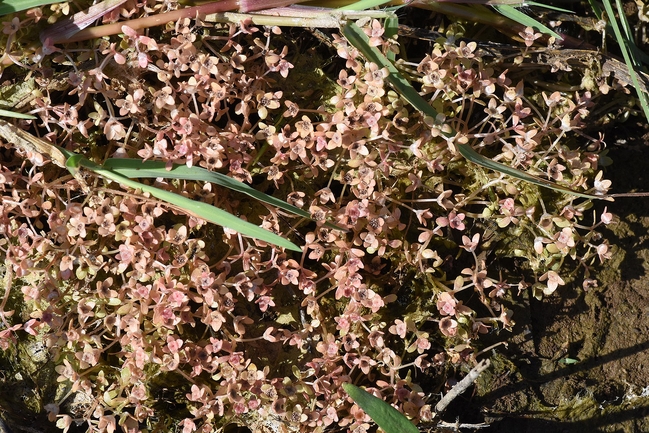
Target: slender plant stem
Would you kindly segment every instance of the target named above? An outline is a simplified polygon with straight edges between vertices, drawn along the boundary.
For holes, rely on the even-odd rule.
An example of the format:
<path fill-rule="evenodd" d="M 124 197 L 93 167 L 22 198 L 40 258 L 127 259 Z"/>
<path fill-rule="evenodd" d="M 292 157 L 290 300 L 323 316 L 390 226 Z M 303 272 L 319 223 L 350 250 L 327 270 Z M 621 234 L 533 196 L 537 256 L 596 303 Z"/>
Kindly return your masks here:
<path fill-rule="evenodd" d="M 163 25 L 169 22 L 174 22 L 183 18 L 195 18 L 199 15 L 204 15 L 240 9 L 241 2 L 238 0 L 224 0 L 216 2 L 210 3 L 204 5 L 185 8 L 169 12 L 131 20 L 94 27 L 90 27 L 80 31 L 73 36 L 64 39 L 52 34 L 51 44 L 82 41 L 122 33 L 122 26 L 125 25 L 135 30 L 140 30 L 146 28 Z M 290 1 L 289 5 L 295 1 Z"/>

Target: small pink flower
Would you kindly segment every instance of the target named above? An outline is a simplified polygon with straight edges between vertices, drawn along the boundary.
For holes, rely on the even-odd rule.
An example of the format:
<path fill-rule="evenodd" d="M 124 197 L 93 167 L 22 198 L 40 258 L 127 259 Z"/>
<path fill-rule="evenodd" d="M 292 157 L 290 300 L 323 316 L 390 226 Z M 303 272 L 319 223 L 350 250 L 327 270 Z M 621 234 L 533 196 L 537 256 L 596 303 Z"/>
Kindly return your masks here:
<path fill-rule="evenodd" d="M 371 28 L 365 28 L 364 31 L 370 38 L 369 45 L 374 47 L 382 45 L 382 36 L 384 32 L 384 28 L 378 20 L 374 19 L 371 24 Z"/>
<path fill-rule="evenodd" d="M 609 246 L 605 243 L 601 244 L 596 247 L 597 254 L 599 258 L 601 263 L 602 263 L 606 260 L 611 258 L 612 257 L 612 253 L 613 252 L 609 251 Z"/>
<path fill-rule="evenodd" d="M 261 311 L 264 312 L 269 308 L 267 307 L 271 307 L 275 306 L 275 304 L 273 300 L 270 296 L 260 296 L 255 302 L 258 304 Z"/>
<path fill-rule="evenodd" d="M 170 353 L 176 353 L 179 351 L 183 344 L 183 340 L 179 339 L 177 339 L 174 337 L 170 335 L 171 336 L 167 336 L 167 346 L 166 346 Z"/>
<path fill-rule="evenodd" d="M 540 281 L 544 281 L 547 280 L 547 287 L 543 289 L 544 294 L 549 295 L 553 293 L 557 289 L 559 285 L 564 285 L 565 283 L 563 279 L 554 271 L 548 271 L 539 278 Z"/>
<path fill-rule="evenodd" d="M 196 430 L 196 427 L 195 422 L 188 418 L 186 418 L 178 425 L 183 427 L 182 433 L 190 433 Z"/>
<path fill-rule="evenodd" d="M 370 371 L 371 367 L 377 364 L 377 362 L 365 355 L 362 356 L 356 360 L 355 364 L 359 365 L 360 368 L 363 373 L 367 375 Z"/>
<path fill-rule="evenodd" d="M 423 333 L 416 341 L 416 349 L 419 354 L 421 354 L 425 351 L 431 348 L 431 344 L 428 338 L 428 334 L 427 333 Z"/>
<path fill-rule="evenodd" d="M 448 219 L 450 227 L 457 230 L 462 231 L 465 229 L 465 224 L 462 222 L 465 218 L 465 214 L 461 213 L 457 215 L 453 210 L 449 215 Z"/>
<path fill-rule="evenodd" d="M 38 335 L 38 331 L 33 328 L 38 327 L 42 324 L 36 319 L 31 319 L 25 323 L 23 329 L 29 334 L 34 336 Z"/>
<path fill-rule="evenodd" d="M 470 252 L 474 252 L 479 244 L 480 234 L 476 232 L 470 240 L 468 236 L 462 236 L 462 241 L 463 245 L 460 247 Z"/>
<path fill-rule="evenodd" d="M 605 207 L 605 208 L 601 215 L 601 222 L 606 225 L 610 224 L 613 220 L 613 215 L 609 212 L 607 211 L 607 207 Z"/>
<path fill-rule="evenodd" d="M 451 316 L 455 315 L 457 302 L 451 293 L 447 292 L 443 292 L 438 295 L 437 303 L 437 307 L 439 311 L 442 315 L 446 315 Z"/>
<path fill-rule="evenodd" d="M 2 32 L 7 35 L 12 35 L 16 33 L 20 28 L 20 21 L 18 17 L 14 17 L 11 21 L 6 21 L 2 23 L 3 27 L 3 28 Z"/>
<path fill-rule="evenodd" d="M 398 335 L 400 338 L 405 339 L 406 335 L 407 328 L 406 323 L 401 320 L 397 319 L 395 319 L 395 325 L 394 325 L 389 328 L 389 332 L 395 335 Z"/>
<path fill-rule="evenodd" d="M 445 335 L 450 337 L 455 336 L 457 332 L 457 328 L 458 324 L 456 320 L 450 318 L 450 317 L 446 317 L 441 319 L 439 323 L 439 327 L 441 332 Z"/>

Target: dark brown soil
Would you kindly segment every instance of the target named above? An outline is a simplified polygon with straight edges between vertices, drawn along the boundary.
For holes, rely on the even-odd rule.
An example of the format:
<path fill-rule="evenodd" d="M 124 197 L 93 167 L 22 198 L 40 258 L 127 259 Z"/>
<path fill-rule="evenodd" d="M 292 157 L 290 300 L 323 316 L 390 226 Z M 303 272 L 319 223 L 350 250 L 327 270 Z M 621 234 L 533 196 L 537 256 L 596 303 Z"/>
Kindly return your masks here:
<path fill-rule="evenodd" d="M 649 198 L 619 198 L 613 203 L 604 203 L 610 211 L 619 216 L 620 222 L 603 233 L 615 247 L 613 257 L 596 275 L 600 286 L 587 291 L 580 287 L 565 287 L 540 302 L 524 294 L 514 300 L 516 326 L 508 347 L 494 350 L 492 356 L 493 367 L 479 379 L 474 397 L 466 397 L 474 411 L 465 415 L 475 421 L 475 404 L 492 427 L 481 431 L 496 432 L 649 432 L 649 315 Z M 649 149 L 639 136 L 636 142 L 627 141 L 623 146 L 612 146 L 610 155 L 614 162 L 605 175 L 613 181 L 616 192 L 649 191 L 649 173 L 645 159 Z M 469 422 L 460 415 L 461 422 Z"/>

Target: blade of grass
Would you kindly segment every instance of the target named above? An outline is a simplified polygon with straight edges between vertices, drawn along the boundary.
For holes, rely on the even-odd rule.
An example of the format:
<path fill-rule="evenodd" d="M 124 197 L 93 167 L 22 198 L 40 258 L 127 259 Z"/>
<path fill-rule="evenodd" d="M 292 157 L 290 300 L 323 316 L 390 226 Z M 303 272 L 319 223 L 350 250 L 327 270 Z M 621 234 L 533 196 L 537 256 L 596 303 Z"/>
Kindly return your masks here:
<path fill-rule="evenodd" d="M 398 34 L 399 20 L 396 14 L 392 14 L 392 15 L 385 19 L 384 26 L 385 29 L 384 36 L 387 39 L 394 38 L 395 40 Z M 396 53 L 389 49 L 386 55 L 388 60 L 392 63 L 396 62 Z"/>
<path fill-rule="evenodd" d="M 250 186 L 218 172 L 212 172 L 201 167 L 190 167 L 176 164 L 168 171 L 164 162 L 156 161 L 144 161 L 137 159 L 124 159 L 110 158 L 103 163 L 103 167 L 129 178 L 162 178 L 192 180 L 210 182 L 241 193 L 260 201 L 284 210 L 298 216 L 308 219 L 312 219 L 311 214 L 304 210 L 289 204 L 282 200 L 256 190 Z M 324 224 L 333 229 L 344 231 L 348 230 L 328 222 Z"/>
<path fill-rule="evenodd" d="M 649 63 L 649 56 L 640 49 L 637 46 L 634 41 L 634 33 L 630 26 L 625 14 L 623 5 L 620 0 L 615 0 L 621 27 L 624 31 L 624 39 L 633 55 L 634 61 L 636 61 L 635 67 L 641 67 L 642 62 Z"/>
<path fill-rule="evenodd" d="M 364 390 L 349 383 L 343 383 L 343 387 L 355 403 L 365 411 L 379 427 L 387 433 L 419 433 L 417 427 L 410 422 L 405 416 L 396 409 L 384 401 L 370 394 Z"/>
<path fill-rule="evenodd" d="M 49 0 L 5 0 L 0 3 L 0 16 L 9 14 L 37 7 L 56 3 L 60 3 L 60 0 L 53 1 Z"/>
<path fill-rule="evenodd" d="M 588 0 L 588 3 L 590 6 L 597 19 L 600 20 L 602 19 L 602 11 L 599 2 L 596 0 Z"/>
<path fill-rule="evenodd" d="M 570 14 L 574 14 L 574 12 L 570 10 L 566 9 L 565 9 L 551 5 L 544 4 L 533 1 L 528 1 L 523 3 L 525 4 L 523 5 L 529 6 L 533 6 L 537 7 L 544 8 L 556 11 Z"/>
<path fill-rule="evenodd" d="M 506 17 L 526 27 L 531 27 L 560 40 L 564 40 L 562 37 L 548 27 L 510 5 L 504 4 L 492 4 L 493 8 Z"/>
<path fill-rule="evenodd" d="M 192 180 L 210 182 L 247 195 L 255 199 L 274 206 L 299 216 L 310 219 L 311 215 L 307 212 L 269 195 L 260 192 L 249 186 L 230 177 L 217 172 L 212 172 L 201 167 L 188 167 L 184 165 L 175 164 L 171 170 L 167 170 L 164 162 L 154 161 L 144 161 L 137 159 L 122 159 L 112 158 L 107 160 L 103 163 L 103 167 L 129 178 L 162 178 Z"/>
<path fill-rule="evenodd" d="M 608 0 L 604 0 L 603 3 L 609 23 L 613 29 L 615 37 L 621 50 L 625 62 L 632 81 L 632 83 L 636 90 L 640 104 L 646 119 L 649 121 L 649 98 L 640 85 L 639 78 L 634 65 L 638 64 L 637 60 L 634 57 L 627 39 L 623 37 L 620 27 L 618 24 L 611 2 Z M 622 17 L 624 17 L 623 13 L 618 14 Z"/>
<path fill-rule="evenodd" d="M 356 24 L 349 22 L 341 29 L 344 35 L 350 43 L 370 61 L 376 63 L 379 67 L 388 69 L 389 75 L 386 79 L 404 99 L 421 112 L 436 119 L 438 114 L 415 90 L 406 79 L 402 77 L 398 71 L 379 50 L 369 45 L 369 38 Z M 601 196 L 583 193 L 561 186 L 541 178 L 536 177 L 522 171 L 491 160 L 479 154 L 470 146 L 466 144 L 456 144 L 461 155 L 471 162 L 488 169 L 497 171 L 518 179 L 563 193 L 590 199 L 602 199 L 611 200 L 610 196 L 603 195 Z M 445 131 L 446 138 L 452 138 L 455 134 L 455 130 Z"/>
<path fill-rule="evenodd" d="M 476 152 L 471 146 L 464 144 L 457 145 L 459 152 L 464 158 L 473 163 L 492 170 L 503 173 L 512 177 L 517 178 L 530 183 L 557 191 L 565 194 L 572 195 L 588 199 L 608 200 L 612 200 L 610 196 L 606 195 L 597 195 L 579 192 L 569 188 L 563 187 L 545 179 L 534 176 L 527 173 L 492 160 Z"/>
<path fill-rule="evenodd" d="M 353 10 L 357 11 L 359 10 L 363 10 L 379 6 L 390 2 L 392 0 L 360 0 L 354 3 L 338 8 L 338 10 Z"/>
<path fill-rule="evenodd" d="M 77 154 L 73 154 L 66 160 L 66 166 L 71 173 L 75 175 L 80 167 L 84 167 L 107 179 L 114 181 L 132 188 L 144 191 L 189 213 L 213 223 L 236 231 L 243 235 L 264 241 L 293 251 L 302 252 L 301 248 L 286 239 L 260 227 L 245 221 L 223 210 L 208 204 L 193 200 L 181 195 L 150 186 L 142 184 L 92 162 Z"/>
<path fill-rule="evenodd" d="M 36 119 L 36 117 L 28 114 L 20 113 L 8 110 L 2 109 L 0 109 L 0 116 L 7 117 L 17 118 L 22 119 L 27 119 L 31 120 Z"/>

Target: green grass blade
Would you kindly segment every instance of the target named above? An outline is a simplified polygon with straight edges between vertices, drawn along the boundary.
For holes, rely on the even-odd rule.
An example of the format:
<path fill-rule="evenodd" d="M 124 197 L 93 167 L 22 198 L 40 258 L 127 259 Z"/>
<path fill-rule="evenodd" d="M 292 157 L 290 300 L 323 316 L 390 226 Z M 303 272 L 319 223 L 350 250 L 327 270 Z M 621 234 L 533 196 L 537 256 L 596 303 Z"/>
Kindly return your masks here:
<path fill-rule="evenodd" d="M 540 22 L 509 5 L 503 4 L 502 5 L 494 4 L 493 6 L 499 13 L 516 22 L 527 27 L 535 28 L 543 33 L 548 34 L 560 40 L 564 39 L 555 32 Z"/>
<path fill-rule="evenodd" d="M 620 0 L 615 0 L 620 22 L 621 29 L 624 30 L 624 40 L 631 52 L 634 61 L 636 62 L 634 66 L 641 67 L 642 63 L 649 63 L 649 56 L 636 45 L 634 41 L 634 32 L 631 28 L 624 11 L 624 7 Z"/>
<path fill-rule="evenodd" d="M 49 4 L 60 3 L 60 1 L 42 0 L 5 0 L 0 3 L 0 16 L 10 14 L 16 12 L 25 10 Z"/>
<path fill-rule="evenodd" d="M 301 248 L 286 239 L 260 227 L 245 221 L 223 210 L 202 202 L 193 200 L 175 193 L 139 183 L 115 172 L 92 162 L 79 155 L 69 157 L 66 165 L 72 173 L 81 166 L 87 168 L 105 178 L 135 189 L 139 189 L 159 199 L 169 203 L 194 215 L 213 223 L 236 231 L 243 235 L 264 241 L 293 251 L 302 252 Z"/>
<path fill-rule="evenodd" d="M 392 14 L 392 15 L 385 19 L 384 26 L 385 31 L 383 36 L 387 39 L 396 38 L 398 34 L 399 20 L 396 14 Z M 390 50 L 386 54 L 388 60 L 393 64 L 396 60 L 396 53 Z"/>
<path fill-rule="evenodd" d="M 556 11 L 570 14 L 574 14 L 574 12 L 570 10 L 566 9 L 565 9 L 551 5 L 544 4 L 533 1 L 528 1 L 524 3 L 527 6 L 534 6 L 536 7 L 548 9 Z"/>
<path fill-rule="evenodd" d="M 628 40 L 623 37 L 620 27 L 618 24 L 611 2 L 608 0 L 604 0 L 603 3 L 609 23 L 613 29 L 615 37 L 619 45 L 631 79 L 632 83 L 636 90 L 645 118 L 649 121 L 649 99 L 647 94 L 642 89 L 638 75 L 634 66 L 640 63 L 634 57 Z M 624 19 L 624 14 L 620 12 L 621 19 Z"/>
<path fill-rule="evenodd" d="M 343 34 L 351 44 L 361 52 L 366 59 L 376 64 L 381 68 L 387 68 L 389 74 L 386 79 L 402 97 L 418 110 L 423 113 L 434 118 L 438 116 L 436 110 L 425 101 L 412 86 L 399 72 L 393 64 L 377 49 L 369 45 L 369 38 L 356 24 L 350 21 L 342 29 Z"/>
<path fill-rule="evenodd" d="M 420 433 L 416 426 L 413 425 L 404 415 L 384 401 L 349 383 L 343 383 L 343 388 L 355 402 L 360 407 L 372 418 L 377 425 L 387 433 Z"/>
<path fill-rule="evenodd" d="M 66 157 L 66 167 L 72 175 L 76 175 L 81 165 L 82 160 L 86 158 L 79 154 L 70 153 L 72 152 L 65 151 L 64 153 Z"/>
<path fill-rule="evenodd" d="M 250 186 L 218 172 L 213 172 L 200 167 L 188 167 L 184 165 L 174 164 L 171 170 L 167 170 L 164 162 L 156 161 L 144 161 L 137 159 L 125 159 L 111 158 L 104 162 L 103 167 L 129 178 L 162 178 L 192 180 L 210 182 L 235 191 L 242 193 L 262 202 L 276 207 L 306 219 L 312 219 L 311 214 L 304 210 L 289 204 L 282 200 L 256 190 Z M 348 230 L 326 221 L 325 225 L 330 228 L 346 232 Z"/>
<path fill-rule="evenodd" d="M 479 154 L 470 146 L 466 144 L 458 144 L 458 150 L 462 156 L 469 161 L 488 169 L 496 171 L 527 182 L 533 184 L 554 190 L 565 194 L 572 195 L 588 199 L 611 200 L 610 196 L 604 195 L 597 195 L 584 193 L 573 190 L 569 188 L 563 187 L 545 179 L 534 176 L 527 173 L 492 160 Z"/>
<path fill-rule="evenodd" d="M 31 120 L 36 119 L 36 117 L 28 114 L 25 114 L 11 111 L 3 109 L 0 109 L 0 116 L 7 117 L 17 118 L 22 119 L 27 119 Z"/>
<path fill-rule="evenodd" d="M 360 0 L 353 3 L 339 8 L 336 10 L 353 11 L 360 11 L 364 10 L 383 5 L 390 2 L 392 0 Z"/>
<path fill-rule="evenodd" d="M 633 39 L 634 39 L 633 32 L 627 20 L 625 15 L 623 6 L 619 0 L 615 0 L 616 6 L 618 12 L 620 29 L 624 34 L 623 39 L 629 48 L 636 48 Z M 615 19 L 613 15 L 611 19 Z"/>
<path fill-rule="evenodd" d="M 277 207 L 286 211 L 305 218 L 312 218 L 309 213 L 301 209 L 291 205 L 279 199 L 256 190 L 248 185 L 238 181 L 230 177 L 220 173 L 210 171 L 201 167 L 188 167 L 184 165 L 175 164 L 171 170 L 166 170 L 164 162 L 156 161 L 144 161 L 137 159 L 125 159 L 111 158 L 104 162 L 103 167 L 129 178 L 155 178 L 180 179 L 210 182 L 221 186 L 247 195 L 257 200 Z"/>
<path fill-rule="evenodd" d="M 599 2 L 596 0 L 588 0 L 588 2 L 597 20 L 601 20 L 603 15 Z"/>

